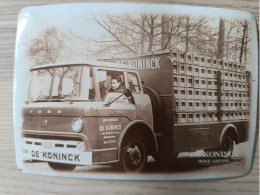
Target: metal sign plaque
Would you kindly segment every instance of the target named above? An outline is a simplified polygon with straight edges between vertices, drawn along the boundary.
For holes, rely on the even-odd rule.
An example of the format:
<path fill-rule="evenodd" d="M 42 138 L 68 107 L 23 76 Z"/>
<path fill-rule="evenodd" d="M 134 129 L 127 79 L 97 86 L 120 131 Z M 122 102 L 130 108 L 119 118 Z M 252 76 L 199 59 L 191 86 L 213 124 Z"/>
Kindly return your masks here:
<path fill-rule="evenodd" d="M 20 13 L 18 18 L 15 61 L 15 98 L 14 105 L 16 154 L 18 168 L 25 172 L 59 176 L 110 179 L 165 180 L 220 178 L 242 176 L 246 175 L 251 168 L 257 119 L 258 75 L 258 54 L 257 27 L 254 19 L 250 13 L 224 9 L 175 5 L 111 3 L 83 3 L 40 6 L 24 8 Z"/>

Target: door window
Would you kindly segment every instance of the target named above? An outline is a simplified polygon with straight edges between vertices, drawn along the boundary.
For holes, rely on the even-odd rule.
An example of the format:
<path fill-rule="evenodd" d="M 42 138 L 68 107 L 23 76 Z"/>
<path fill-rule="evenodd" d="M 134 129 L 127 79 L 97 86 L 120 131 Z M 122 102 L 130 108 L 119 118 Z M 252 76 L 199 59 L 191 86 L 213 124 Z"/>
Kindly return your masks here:
<path fill-rule="evenodd" d="M 97 74 L 97 76 L 99 88 L 101 99 L 104 100 L 107 94 L 110 93 L 123 93 L 125 88 L 124 77 L 124 76 L 123 72 L 117 71 L 103 70 L 99 70 Z"/>
<path fill-rule="evenodd" d="M 129 88 L 130 89 L 132 93 L 140 93 L 140 88 L 137 76 L 135 73 L 127 73 L 127 76 Z"/>

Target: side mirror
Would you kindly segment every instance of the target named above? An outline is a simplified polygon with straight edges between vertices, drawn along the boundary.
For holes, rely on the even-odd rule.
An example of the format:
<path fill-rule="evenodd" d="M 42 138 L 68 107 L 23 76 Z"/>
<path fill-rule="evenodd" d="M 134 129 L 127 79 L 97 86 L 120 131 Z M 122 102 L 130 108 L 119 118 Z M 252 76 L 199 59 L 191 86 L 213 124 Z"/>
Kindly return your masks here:
<path fill-rule="evenodd" d="M 123 93 L 126 97 L 131 97 L 132 95 L 132 93 L 130 89 L 125 89 Z"/>

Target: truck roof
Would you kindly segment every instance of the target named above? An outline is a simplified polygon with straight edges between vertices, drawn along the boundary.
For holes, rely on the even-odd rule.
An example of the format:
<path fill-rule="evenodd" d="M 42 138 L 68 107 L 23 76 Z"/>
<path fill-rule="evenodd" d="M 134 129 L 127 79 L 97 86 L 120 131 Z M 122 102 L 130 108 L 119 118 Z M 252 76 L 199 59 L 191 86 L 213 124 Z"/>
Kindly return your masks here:
<path fill-rule="evenodd" d="M 58 67 L 72 65 L 72 66 L 83 65 L 99 67 L 112 68 L 133 70 L 137 70 L 136 67 L 129 65 L 117 63 L 108 62 L 96 61 L 85 61 L 83 62 L 70 62 L 56 63 L 40 65 L 35 66 L 30 69 L 31 71 L 34 70 L 48 68 L 54 67 Z"/>

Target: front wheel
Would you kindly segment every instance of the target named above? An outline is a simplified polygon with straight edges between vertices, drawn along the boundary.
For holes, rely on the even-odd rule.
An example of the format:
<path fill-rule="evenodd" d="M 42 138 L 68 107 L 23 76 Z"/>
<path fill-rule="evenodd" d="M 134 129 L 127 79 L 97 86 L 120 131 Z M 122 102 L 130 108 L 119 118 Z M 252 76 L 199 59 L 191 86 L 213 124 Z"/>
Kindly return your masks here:
<path fill-rule="evenodd" d="M 75 169 L 76 165 L 65 164 L 59 163 L 48 162 L 49 166 L 54 170 L 63 171 L 70 171 L 74 169 Z"/>
<path fill-rule="evenodd" d="M 144 168 L 146 164 L 147 160 L 147 151 L 145 146 L 144 141 L 141 137 L 137 136 L 132 136 L 131 138 L 127 139 L 122 148 L 121 153 L 121 160 L 122 168 L 128 173 L 137 173 L 141 172 Z"/>

